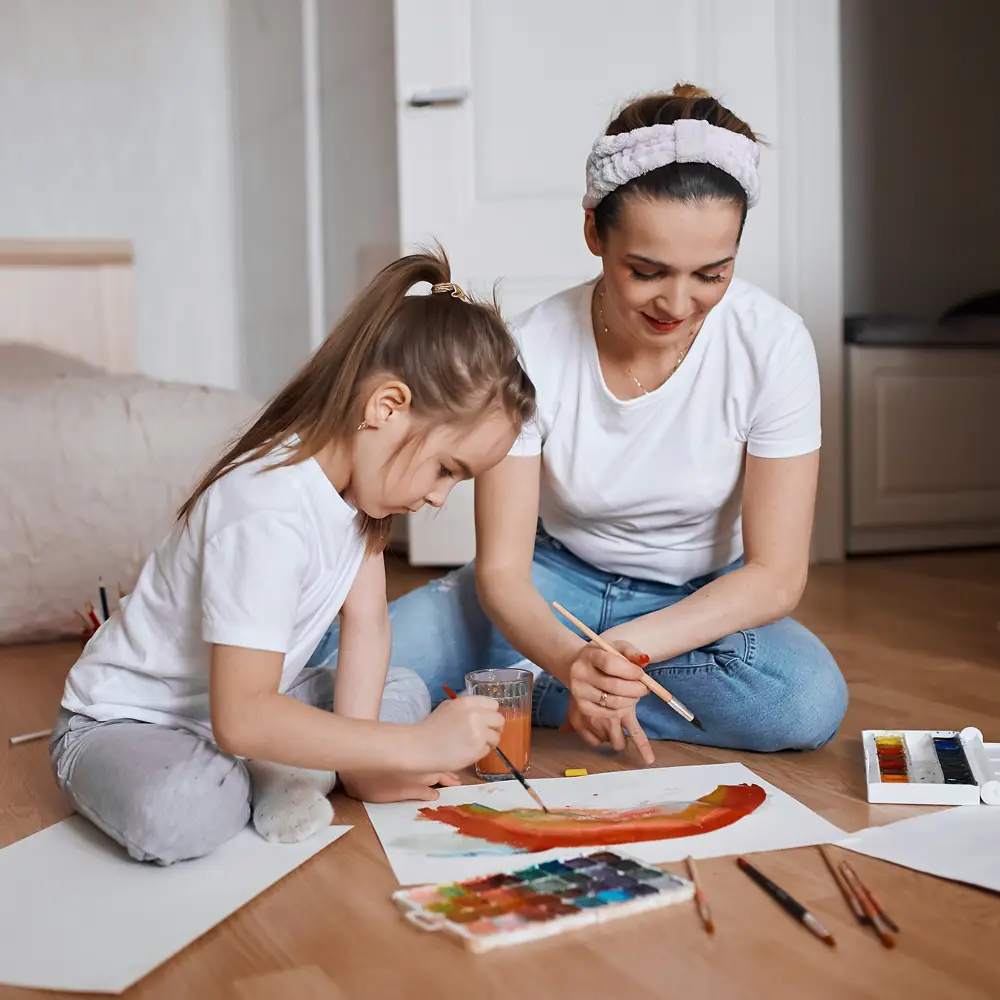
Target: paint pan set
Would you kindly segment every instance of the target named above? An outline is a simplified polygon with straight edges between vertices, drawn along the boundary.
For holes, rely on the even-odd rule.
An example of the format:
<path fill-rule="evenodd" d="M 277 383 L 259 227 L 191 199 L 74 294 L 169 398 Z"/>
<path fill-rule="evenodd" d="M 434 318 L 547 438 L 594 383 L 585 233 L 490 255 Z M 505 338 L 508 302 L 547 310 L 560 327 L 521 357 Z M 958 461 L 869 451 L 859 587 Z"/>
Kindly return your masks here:
<path fill-rule="evenodd" d="M 641 912 L 655 910 L 693 898 L 695 888 L 692 882 L 647 866 L 624 855 L 602 850 L 543 863 L 507 874 L 499 874 L 441 886 L 426 886 L 398 891 L 391 897 L 409 921 L 426 931 L 443 931 L 472 952 L 485 952 L 495 948 L 537 940 Z"/>
<path fill-rule="evenodd" d="M 973 726 L 960 731 L 897 730 L 866 730 L 862 735 L 865 758 L 868 802 L 877 803 L 945 805 L 976 805 L 981 802 L 1000 806 L 1000 744 L 984 744 L 981 732 Z"/>

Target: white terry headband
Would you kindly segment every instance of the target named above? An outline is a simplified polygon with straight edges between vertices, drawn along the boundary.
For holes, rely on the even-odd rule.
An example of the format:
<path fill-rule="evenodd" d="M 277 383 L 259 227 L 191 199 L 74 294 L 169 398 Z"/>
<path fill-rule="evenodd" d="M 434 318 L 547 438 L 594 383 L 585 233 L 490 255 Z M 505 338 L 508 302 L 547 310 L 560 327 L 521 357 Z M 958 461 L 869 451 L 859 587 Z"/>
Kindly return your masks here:
<path fill-rule="evenodd" d="M 748 207 L 753 207 L 759 199 L 759 183 L 758 168 L 760 152 L 757 143 L 744 136 L 700 119 L 681 119 L 672 124 L 657 124 L 610 136 L 602 136 L 594 144 L 586 164 L 587 190 L 582 202 L 585 209 L 593 209 L 606 196 L 622 185 L 653 170 L 671 163 L 709 163 L 731 175 L 745 189 Z"/>

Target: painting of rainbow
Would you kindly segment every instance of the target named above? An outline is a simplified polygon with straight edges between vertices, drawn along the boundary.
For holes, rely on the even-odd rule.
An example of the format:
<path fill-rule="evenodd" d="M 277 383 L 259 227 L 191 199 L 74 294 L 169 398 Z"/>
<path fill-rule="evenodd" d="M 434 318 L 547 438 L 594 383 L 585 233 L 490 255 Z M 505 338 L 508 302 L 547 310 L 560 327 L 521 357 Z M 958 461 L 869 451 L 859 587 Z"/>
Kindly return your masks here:
<path fill-rule="evenodd" d="M 572 777 L 531 779 L 531 785 L 549 811 L 541 810 L 517 781 L 499 781 L 440 788 L 437 800 L 366 804 L 366 809 L 400 885 L 461 883 L 475 878 L 557 860 L 585 849 L 624 849 L 641 862 L 657 864 L 691 857 L 702 858 L 835 842 L 846 834 L 741 763 L 717 764 L 623 770 Z"/>
<path fill-rule="evenodd" d="M 547 813 L 537 809 L 514 809 L 498 810 L 476 803 L 421 808 L 418 813 L 422 818 L 446 824 L 466 836 L 523 850 L 534 851 L 591 845 L 615 845 L 698 835 L 726 827 L 755 811 L 766 799 L 764 788 L 754 784 L 718 786 L 711 792 L 691 802 L 647 805 L 629 809 L 556 808 Z"/>

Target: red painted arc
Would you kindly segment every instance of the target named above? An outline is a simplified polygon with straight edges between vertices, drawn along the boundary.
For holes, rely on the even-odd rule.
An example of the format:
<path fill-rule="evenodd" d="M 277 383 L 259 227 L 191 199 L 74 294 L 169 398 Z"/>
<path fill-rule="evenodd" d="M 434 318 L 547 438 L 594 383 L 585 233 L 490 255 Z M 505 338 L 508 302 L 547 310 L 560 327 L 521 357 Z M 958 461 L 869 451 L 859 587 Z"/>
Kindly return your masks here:
<path fill-rule="evenodd" d="M 476 804 L 422 808 L 418 811 L 422 817 L 446 824 L 464 835 L 531 851 L 541 851 L 559 847 L 606 846 L 676 838 L 706 833 L 729 826 L 756 810 L 766 800 L 766 793 L 759 785 L 719 785 L 710 793 L 686 805 L 670 803 L 627 810 L 590 809 L 555 809 L 547 814 L 539 810 L 495 810 Z"/>

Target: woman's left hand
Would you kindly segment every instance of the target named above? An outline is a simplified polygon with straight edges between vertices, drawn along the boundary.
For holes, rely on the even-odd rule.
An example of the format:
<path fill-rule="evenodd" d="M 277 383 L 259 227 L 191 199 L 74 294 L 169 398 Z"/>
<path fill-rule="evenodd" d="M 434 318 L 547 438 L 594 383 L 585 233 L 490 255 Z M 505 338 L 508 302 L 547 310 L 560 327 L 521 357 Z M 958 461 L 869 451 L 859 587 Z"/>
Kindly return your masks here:
<path fill-rule="evenodd" d="M 433 801 L 439 798 L 439 792 L 433 785 L 454 786 L 462 784 L 458 775 L 450 773 L 410 774 L 405 772 L 377 773 L 339 774 L 340 783 L 346 793 L 351 797 L 365 802 L 382 803 L 416 800 Z"/>
<path fill-rule="evenodd" d="M 626 740 L 630 738 L 645 764 L 650 765 L 655 764 L 655 756 L 648 739 L 637 720 L 635 708 L 630 708 L 616 718 L 593 717 L 583 713 L 575 699 L 571 695 L 565 723 L 574 729 L 586 743 L 595 747 L 608 743 L 617 751 L 623 751 L 627 745 Z"/>

